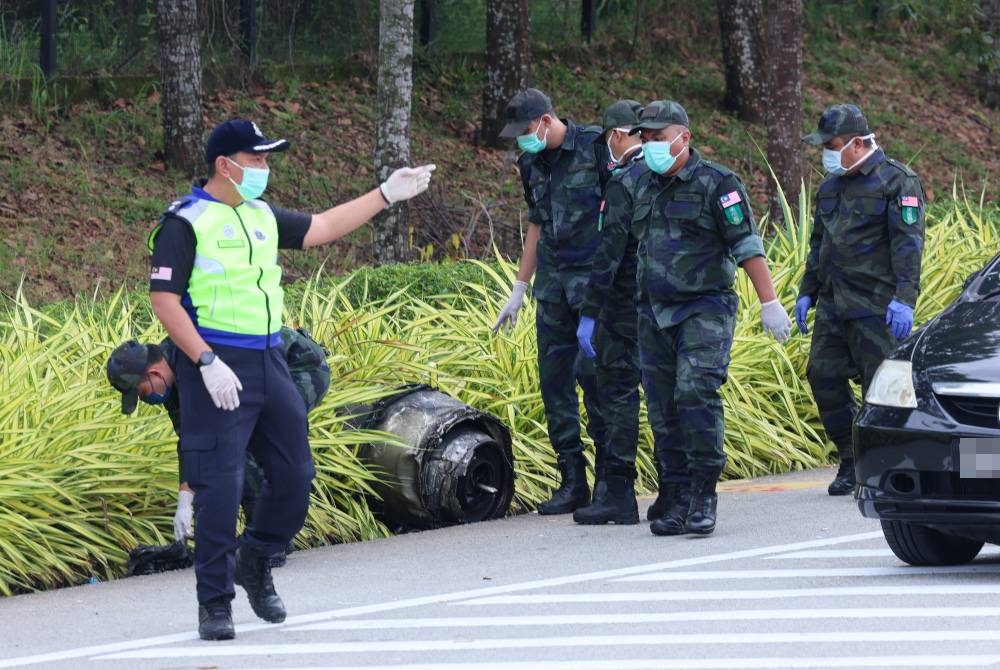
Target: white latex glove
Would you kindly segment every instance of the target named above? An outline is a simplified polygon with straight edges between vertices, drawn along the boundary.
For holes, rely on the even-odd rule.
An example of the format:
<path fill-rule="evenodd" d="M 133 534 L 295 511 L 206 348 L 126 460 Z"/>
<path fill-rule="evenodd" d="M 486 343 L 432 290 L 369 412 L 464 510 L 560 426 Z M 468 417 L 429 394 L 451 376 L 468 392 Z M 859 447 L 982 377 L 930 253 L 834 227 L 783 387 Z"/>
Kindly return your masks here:
<path fill-rule="evenodd" d="M 429 164 L 413 168 L 400 168 L 391 173 L 387 179 L 379 187 L 385 200 L 391 205 L 396 202 L 410 199 L 425 191 L 428 187 L 432 172 L 436 169 L 436 164 Z"/>
<path fill-rule="evenodd" d="M 497 320 L 491 329 L 495 334 L 503 324 L 505 332 L 509 332 L 510 327 L 515 326 L 517 322 L 518 313 L 522 306 L 525 293 L 528 287 L 528 283 L 517 279 L 514 283 L 510 298 L 500 312 Z"/>
<path fill-rule="evenodd" d="M 186 539 L 194 536 L 193 529 L 193 501 L 194 495 L 192 491 L 186 490 L 180 490 L 178 497 L 178 502 L 176 511 L 174 517 L 174 536 L 177 541 L 184 542 Z"/>
<path fill-rule="evenodd" d="M 776 299 L 761 305 L 761 317 L 764 330 L 772 335 L 780 343 L 786 342 L 790 335 L 792 322 L 777 298 Z"/>
<path fill-rule="evenodd" d="M 212 363 L 199 367 L 205 385 L 216 407 L 225 410 L 235 410 L 240 404 L 238 392 L 242 390 L 242 385 L 236 374 L 217 355 Z"/>

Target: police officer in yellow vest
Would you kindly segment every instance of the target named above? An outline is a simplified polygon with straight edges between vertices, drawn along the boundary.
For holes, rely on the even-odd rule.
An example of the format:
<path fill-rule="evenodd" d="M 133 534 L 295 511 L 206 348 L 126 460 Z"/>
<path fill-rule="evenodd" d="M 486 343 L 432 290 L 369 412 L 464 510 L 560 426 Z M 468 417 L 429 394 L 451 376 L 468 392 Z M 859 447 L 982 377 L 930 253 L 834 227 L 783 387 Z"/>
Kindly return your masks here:
<path fill-rule="evenodd" d="M 392 203 L 414 197 L 427 189 L 434 165 L 397 169 L 377 188 L 353 200 L 315 215 L 286 210 L 260 200 L 268 181 L 268 155 L 288 149 L 286 139 L 267 139 L 253 122 L 237 118 L 218 125 L 209 136 L 204 153 L 209 175 L 168 208 L 149 237 L 152 254 L 150 284 L 152 309 L 181 352 L 175 370 L 184 419 L 179 445 L 184 454 L 184 477 L 195 492 L 195 567 L 201 639 L 233 639 L 231 608 L 235 582 L 246 590 L 251 606 L 260 618 L 275 623 L 285 620 L 285 607 L 274 589 L 268 558 L 282 551 L 305 521 L 314 469 L 308 442 L 305 408 L 291 378 L 280 344 L 283 298 L 277 254 L 280 248 L 302 249 L 331 242 L 356 229 Z M 257 429 L 252 453 L 266 475 L 252 520 L 237 540 L 235 531 L 249 437 Z"/>

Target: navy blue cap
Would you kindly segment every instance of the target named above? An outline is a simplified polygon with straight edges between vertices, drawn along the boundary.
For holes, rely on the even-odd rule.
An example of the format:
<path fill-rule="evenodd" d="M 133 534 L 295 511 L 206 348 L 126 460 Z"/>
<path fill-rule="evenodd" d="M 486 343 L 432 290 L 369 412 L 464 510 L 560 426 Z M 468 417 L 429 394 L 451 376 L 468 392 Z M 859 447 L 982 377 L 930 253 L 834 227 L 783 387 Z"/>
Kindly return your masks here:
<path fill-rule="evenodd" d="M 285 139 L 272 139 L 266 138 L 254 122 L 243 119 L 230 119 L 216 126 L 209 136 L 205 146 L 205 162 L 210 165 L 219 156 L 229 156 L 238 152 L 259 153 L 281 152 L 287 149 L 291 144 Z"/>
<path fill-rule="evenodd" d="M 501 138 L 509 139 L 514 138 L 525 133 L 532 121 L 554 110 L 551 101 L 541 90 L 529 88 L 514 95 L 508 103 L 505 110 L 506 116 L 506 124 L 500 134 Z"/>

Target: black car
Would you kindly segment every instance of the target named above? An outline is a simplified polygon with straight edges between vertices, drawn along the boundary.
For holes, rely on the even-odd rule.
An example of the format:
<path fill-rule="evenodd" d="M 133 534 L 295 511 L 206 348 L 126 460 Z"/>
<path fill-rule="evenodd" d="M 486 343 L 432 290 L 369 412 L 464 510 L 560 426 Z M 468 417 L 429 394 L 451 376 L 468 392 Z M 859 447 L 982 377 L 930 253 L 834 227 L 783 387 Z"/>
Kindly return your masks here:
<path fill-rule="evenodd" d="M 895 555 L 911 565 L 944 565 L 968 562 L 978 554 L 984 543 L 1000 544 L 1000 254 L 967 279 L 960 297 L 901 344 L 877 370 L 854 426 L 857 486 L 855 494 L 863 516 L 880 519 L 885 538 Z"/>

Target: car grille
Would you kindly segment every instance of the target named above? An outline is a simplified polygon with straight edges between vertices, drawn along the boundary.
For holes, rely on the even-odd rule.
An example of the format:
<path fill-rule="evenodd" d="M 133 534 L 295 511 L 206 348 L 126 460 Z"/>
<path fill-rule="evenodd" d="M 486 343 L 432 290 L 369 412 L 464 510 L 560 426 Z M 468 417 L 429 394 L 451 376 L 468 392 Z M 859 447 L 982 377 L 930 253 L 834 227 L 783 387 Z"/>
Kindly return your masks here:
<path fill-rule="evenodd" d="M 950 416 L 961 424 L 994 429 L 1000 427 L 1000 399 L 965 396 L 936 395 L 937 399 Z"/>

